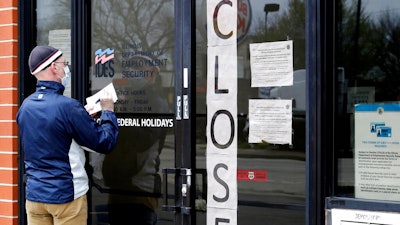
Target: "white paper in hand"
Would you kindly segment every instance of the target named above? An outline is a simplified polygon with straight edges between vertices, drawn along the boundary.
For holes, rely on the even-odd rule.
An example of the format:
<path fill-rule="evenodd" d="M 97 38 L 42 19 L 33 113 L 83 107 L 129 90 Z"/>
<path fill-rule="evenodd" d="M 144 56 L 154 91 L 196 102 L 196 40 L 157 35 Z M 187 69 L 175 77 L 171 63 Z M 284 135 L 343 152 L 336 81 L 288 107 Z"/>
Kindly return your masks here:
<path fill-rule="evenodd" d="M 91 108 L 91 110 L 87 112 L 90 114 L 93 114 L 98 112 L 101 111 L 100 99 L 106 96 L 106 92 L 107 93 L 112 97 L 114 104 L 118 99 L 113 83 L 111 83 L 105 87 L 95 94 L 87 98 L 86 99 L 87 104 L 88 108 Z"/>

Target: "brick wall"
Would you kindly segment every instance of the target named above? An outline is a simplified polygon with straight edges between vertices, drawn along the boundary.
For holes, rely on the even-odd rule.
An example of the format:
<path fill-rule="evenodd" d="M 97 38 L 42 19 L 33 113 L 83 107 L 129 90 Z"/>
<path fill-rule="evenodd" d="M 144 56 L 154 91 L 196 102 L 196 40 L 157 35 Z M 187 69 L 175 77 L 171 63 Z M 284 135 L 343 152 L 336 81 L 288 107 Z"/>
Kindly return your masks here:
<path fill-rule="evenodd" d="M 18 107 L 18 72 L 18 0 L 1 0 L 0 3 L 0 225 L 18 225 L 18 166 L 17 162 L 18 150 L 18 133 L 15 118 Z"/>

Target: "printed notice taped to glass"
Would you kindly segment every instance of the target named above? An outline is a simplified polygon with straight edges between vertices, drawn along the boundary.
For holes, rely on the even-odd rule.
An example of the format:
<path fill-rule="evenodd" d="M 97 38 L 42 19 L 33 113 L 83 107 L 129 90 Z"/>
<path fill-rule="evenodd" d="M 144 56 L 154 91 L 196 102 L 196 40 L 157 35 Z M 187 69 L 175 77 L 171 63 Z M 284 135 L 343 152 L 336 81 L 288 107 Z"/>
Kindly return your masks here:
<path fill-rule="evenodd" d="M 355 105 L 355 128 L 354 132 L 355 150 L 354 156 L 355 178 L 355 197 L 358 198 L 382 200 L 400 201 L 400 132 L 400 104 L 396 103 L 372 103 L 370 104 L 359 104 Z"/>
<path fill-rule="evenodd" d="M 388 212 L 370 211 L 364 210 L 342 209 L 331 209 L 331 223 L 328 222 L 328 224 L 335 225 L 400 225 L 400 214 L 397 212 Z"/>
<path fill-rule="evenodd" d="M 50 30 L 48 35 L 49 41 L 49 45 L 59 49 L 63 52 L 63 56 L 65 57 L 66 61 L 71 62 L 71 30 L 69 29 L 60 29 L 58 30 Z"/>
<path fill-rule="evenodd" d="M 69 29 L 60 29 L 58 30 L 50 30 L 49 33 L 48 37 L 49 41 L 49 45 L 53 47 L 61 50 L 65 59 L 65 61 L 71 62 L 71 30 Z M 64 92 L 64 96 L 72 97 L 71 96 L 71 85 L 67 85 Z"/>
<path fill-rule="evenodd" d="M 249 143 L 260 143 L 283 144 L 292 144 L 292 100 L 264 99 L 249 99 L 249 137 L 248 139 Z"/>
<path fill-rule="evenodd" d="M 288 41 L 282 41 L 276 42 L 260 43 L 250 44 L 249 49 L 250 49 L 251 81 L 251 87 L 262 87 L 285 86 L 289 86 L 293 85 L 293 41 L 292 40 Z"/>
<path fill-rule="evenodd" d="M 113 99 L 114 104 L 118 99 L 113 83 L 111 83 L 99 91 L 95 94 L 87 98 L 86 99 L 87 104 L 88 108 L 92 108 L 88 112 L 90 115 L 95 113 L 101 111 L 100 99 L 105 97 L 107 96 Z"/>

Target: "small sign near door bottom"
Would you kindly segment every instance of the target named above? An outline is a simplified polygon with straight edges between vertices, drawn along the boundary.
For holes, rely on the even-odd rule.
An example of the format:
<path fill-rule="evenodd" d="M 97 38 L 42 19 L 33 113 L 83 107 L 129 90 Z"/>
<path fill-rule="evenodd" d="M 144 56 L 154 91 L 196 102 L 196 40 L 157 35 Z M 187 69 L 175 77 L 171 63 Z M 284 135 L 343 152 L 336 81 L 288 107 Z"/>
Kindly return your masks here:
<path fill-rule="evenodd" d="M 263 181 L 263 182 L 267 181 L 267 171 L 265 170 L 237 170 L 237 180 L 252 181 Z"/>

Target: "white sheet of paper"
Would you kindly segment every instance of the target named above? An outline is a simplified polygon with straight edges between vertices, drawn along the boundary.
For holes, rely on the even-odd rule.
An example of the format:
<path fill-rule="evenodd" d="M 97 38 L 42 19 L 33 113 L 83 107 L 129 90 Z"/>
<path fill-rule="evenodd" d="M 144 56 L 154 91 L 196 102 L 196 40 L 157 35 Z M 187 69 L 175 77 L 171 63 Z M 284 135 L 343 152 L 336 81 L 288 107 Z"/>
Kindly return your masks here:
<path fill-rule="evenodd" d="M 207 207 L 207 225 L 212 225 L 216 224 L 223 225 L 237 225 L 237 209 L 216 208 L 209 207 Z"/>
<path fill-rule="evenodd" d="M 97 112 L 101 111 L 100 98 L 102 98 L 107 95 L 106 94 L 106 93 L 110 93 L 109 94 L 115 103 L 118 99 L 113 83 L 110 83 L 105 87 L 95 94 L 87 98 L 86 99 L 87 105 L 90 106 L 94 106 L 92 110 L 88 112 L 90 113 L 88 114 L 93 114 Z"/>
<path fill-rule="evenodd" d="M 207 157 L 206 161 L 207 165 L 208 182 L 207 201 L 207 224 L 209 225 L 218 223 L 221 224 L 237 225 L 237 172 L 237 86 L 238 75 L 237 68 L 237 31 L 238 1 L 232 1 L 208 0 L 207 5 L 207 97 Z M 219 221 L 220 217 L 224 219 Z"/>
<path fill-rule="evenodd" d="M 368 104 L 355 104 L 354 123 L 354 173 L 355 177 L 354 182 L 354 193 L 356 198 L 381 200 L 400 201 L 400 189 L 399 185 L 400 179 L 400 164 L 399 160 L 400 154 L 400 136 L 399 138 L 400 129 L 398 125 L 400 121 L 400 104 L 396 103 L 372 103 Z"/>
<path fill-rule="evenodd" d="M 249 99 L 249 143 L 259 143 L 264 142 L 274 144 L 292 144 L 292 100 L 264 99 Z"/>
<path fill-rule="evenodd" d="M 293 85 L 293 41 L 283 41 L 263 43 L 258 43 L 250 44 L 250 56 L 251 74 L 252 78 L 251 83 L 251 87 L 262 87 L 285 86 L 289 86 Z"/>
<path fill-rule="evenodd" d="M 400 225 L 400 214 L 397 212 L 384 212 L 365 210 L 343 209 L 331 209 L 331 220 L 329 224 L 336 225 L 356 225 L 377 224 Z"/>
<path fill-rule="evenodd" d="M 206 162 L 207 170 L 208 190 L 207 203 L 207 208 L 212 208 L 237 209 L 237 204 L 238 198 L 237 191 L 237 161 L 236 157 L 229 157 L 225 155 L 218 155 L 215 154 L 206 156 L 207 164 Z"/>
<path fill-rule="evenodd" d="M 66 61 L 71 62 L 71 29 L 58 29 L 54 30 L 50 30 L 49 33 L 48 37 L 49 41 L 49 45 L 61 50 Z M 71 85 L 67 85 L 64 91 L 64 96 L 72 97 L 71 96 Z M 71 76 L 74 76 L 73 72 Z"/>
<path fill-rule="evenodd" d="M 85 150 L 89 152 L 96 153 L 95 151 L 84 146 L 79 146 L 84 150 Z"/>

